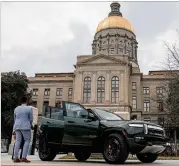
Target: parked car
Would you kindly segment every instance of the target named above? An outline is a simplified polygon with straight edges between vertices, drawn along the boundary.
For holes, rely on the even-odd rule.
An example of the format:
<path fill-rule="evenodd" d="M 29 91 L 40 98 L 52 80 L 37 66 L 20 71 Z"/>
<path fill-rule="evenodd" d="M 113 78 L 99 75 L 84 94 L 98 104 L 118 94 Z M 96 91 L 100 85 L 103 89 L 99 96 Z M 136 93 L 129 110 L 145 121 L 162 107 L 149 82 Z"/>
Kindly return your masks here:
<path fill-rule="evenodd" d="M 165 133 L 164 129 L 158 125 L 142 121 L 138 121 L 124 120 L 119 116 L 107 111 L 103 109 L 95 108 L 90 109 L 86 109 L 80 104 L 71 102 L 63 101 L 61 107 L 47 107 L 41 121 L 39 141 L 39 156 L 42 161 L 52 161 L 58 153 L 73 153 L 77 160 L 81 161 L 85 161 L 89 158 L 91 153 L 102 153 L 104 158 L 107 163 L 114 164 L 119 163 L 123 163 L 127 160 L 129 153 L 136 155 L 139 160 L 144 163 L 151 163 L 155 161 L 160 153 L 164 151 L 165 147 L 166 140 Z"/>

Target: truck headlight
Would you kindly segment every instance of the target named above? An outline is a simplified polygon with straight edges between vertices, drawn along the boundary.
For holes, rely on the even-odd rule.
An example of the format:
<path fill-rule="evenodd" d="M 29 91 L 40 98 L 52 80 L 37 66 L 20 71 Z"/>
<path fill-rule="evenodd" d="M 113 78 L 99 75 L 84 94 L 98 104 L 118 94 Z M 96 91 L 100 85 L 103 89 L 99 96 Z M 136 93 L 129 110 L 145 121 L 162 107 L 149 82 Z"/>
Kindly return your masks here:
<path fill-rule="evenodd" d="M 128 125 L 131 127 L 136 127 L 143 128 L 143 124 L 136 124 L 132 123 Z"/>

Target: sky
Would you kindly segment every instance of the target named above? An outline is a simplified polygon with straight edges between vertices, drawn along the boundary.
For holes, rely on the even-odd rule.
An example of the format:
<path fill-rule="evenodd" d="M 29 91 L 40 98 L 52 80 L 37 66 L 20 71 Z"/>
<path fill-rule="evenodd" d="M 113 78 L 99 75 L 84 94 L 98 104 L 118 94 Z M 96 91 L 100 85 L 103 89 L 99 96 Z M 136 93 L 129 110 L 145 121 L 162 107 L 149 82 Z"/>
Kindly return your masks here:
<path fill-rule="evenodd" d="M 1 2 L 1 72 L 5 72 L 19 70 L 26 73 L 29 76 L 33 76 L 37 73 L 66 72 L 74 72 L 74 67 L 73 66 L 76 62 L 77 55 L 92 55 L 92 49 L 91 45 L 99 22 L 105 18 L 110 11 L 110 2 Z M 138 44 L 138 60 L 141 72 L 145 74 L 152 70 L 163 70 L 162 64 L 165 60 L 167 56 L 167 50 L 163 42 L 168 42 L 170 43 L 176 40 L 176 30 L 179 29 L 179 2 L 120 2 L 121 6 L 121 11 L 124 17 L 130 21 L 134 28 Z"/>

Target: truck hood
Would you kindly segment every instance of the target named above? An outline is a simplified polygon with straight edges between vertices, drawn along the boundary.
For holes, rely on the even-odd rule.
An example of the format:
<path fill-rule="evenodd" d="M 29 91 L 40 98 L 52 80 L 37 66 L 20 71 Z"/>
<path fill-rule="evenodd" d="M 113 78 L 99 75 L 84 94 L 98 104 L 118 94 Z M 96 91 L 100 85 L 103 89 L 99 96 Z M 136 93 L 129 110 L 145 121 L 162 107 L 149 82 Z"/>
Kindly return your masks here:
<path fill-rule="evenodd" d="M 120 127 L 130 124 L 145 124 L 153 126 L 159 127 L 163 128 L 161 126 L 156 124 L 143 121 L 131 120 L 115 120 L 117 121 L 113 120 L 101 120 L 100 124 L 101 122 L 101 126 L 102 125 L 109 127 L 118 127 L 122 126 Z"/>

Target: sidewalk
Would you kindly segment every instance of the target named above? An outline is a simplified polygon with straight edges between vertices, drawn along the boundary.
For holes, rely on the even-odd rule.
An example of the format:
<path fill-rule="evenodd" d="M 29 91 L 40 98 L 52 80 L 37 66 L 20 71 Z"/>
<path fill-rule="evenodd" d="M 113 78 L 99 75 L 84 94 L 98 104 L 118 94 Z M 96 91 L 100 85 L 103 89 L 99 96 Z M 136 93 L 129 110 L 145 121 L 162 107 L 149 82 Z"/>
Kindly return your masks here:
<path fill-rule="evenodd" d="M 13 160 L 11 158 L 13 157 L 10 155 L 7 154 L 9 153 L 1 153 L 1 160 L 3 161 L 7 160 L 6 161 L 8 160 L 9 161 Z M 31 160 L 40 160 L 37 153 L 34 155 L 28 155 L 28 159 Z"/>
<path fill-rule="evenodd" d="M 31 162 L 32 163 L 14 163 L 11 158 L 13 156 L 6 154 L 8 153 L 1 153 L 1 166 L 11 166 L 16 165 L 21 166 L 25 165 L 34 166 L 38 165 L 36 166 L 42 165 L 43 162 L 43 165 L 48 166 L 52 165 L 56 165 L 60 164 L 58 162 L 54 162 L 53 164 L 49 162 L 45 162 L 40 160 L 38 156 L 38 153 L 37 153 L 34 155 L 29 155 L 28 158 Z M 65 156 L 63 155 L 57 155 L 55 159 L 55 160 L 59 160 L 59 158 Z"/>

